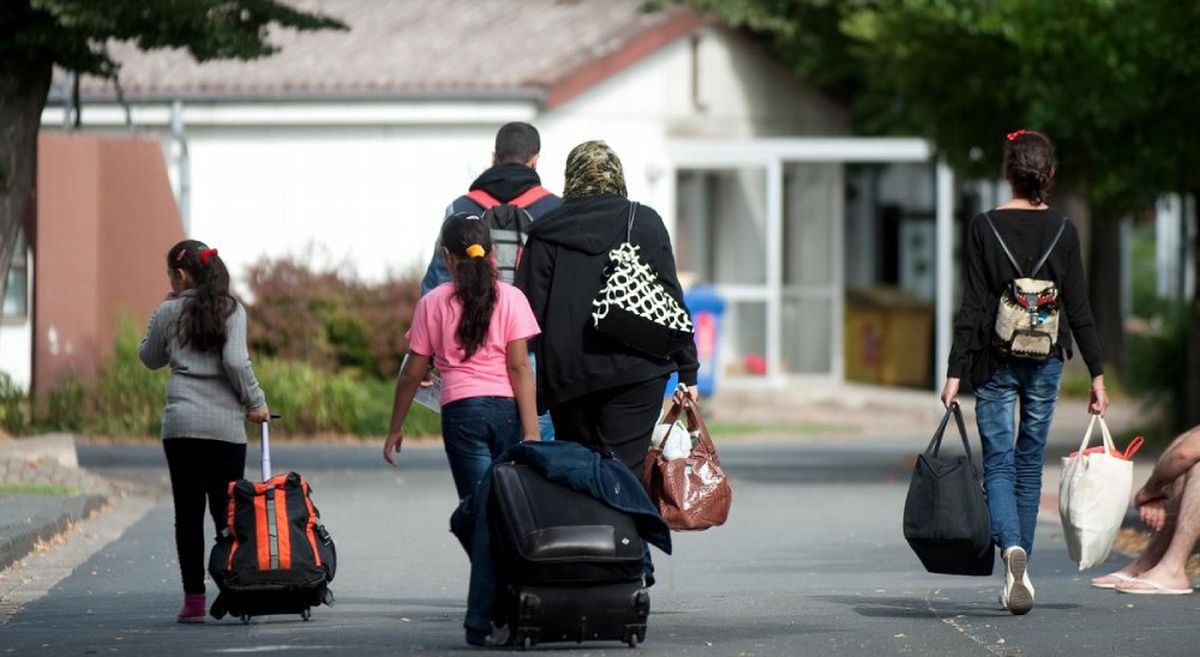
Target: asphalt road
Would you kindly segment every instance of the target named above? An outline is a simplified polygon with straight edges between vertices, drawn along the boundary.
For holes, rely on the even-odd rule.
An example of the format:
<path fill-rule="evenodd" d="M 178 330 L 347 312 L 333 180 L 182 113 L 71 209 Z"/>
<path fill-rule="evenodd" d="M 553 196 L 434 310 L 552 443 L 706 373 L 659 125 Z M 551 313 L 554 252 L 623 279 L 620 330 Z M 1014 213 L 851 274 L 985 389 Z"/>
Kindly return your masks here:
<path fill-rule="evenodd" d="M 957 578 L 925 574 L 901 537 L 900 517 L 914 445 L 723 444 L 722 457 L 736 485 L 733 512 L 728 525 L 701 534 L 675 534 L 675 556 L 655 554 L 659 584 L 652 589 L 652 611 L 646 643 L 636 650 L 643 655 L 1090 655 L 1194 655 L 1198 653 L 1200 597 L 1168 598 L 1129 596 L 1091 589 L 1069 560 L 1053 519 L 1043 522 L 1030 571 L 1037 589 L 1037 606 L 1029 616 L 1013 617 L 997 607 L 1000 578 Z M 280 446 L 272 453 L 276 467 L 306 472 L 315 487 L 315 499 L 338 545 L 337 605 L 315 609 L 310 622 L 290 617 L 255 619 L 248 627 L 230 619 L 193 627 L 173 622 L 181 598 L 173 552 L 170 503 L 166 496 L 117 540 L 101 549 L 41 599 L 29 604 L 0 629 L 0 652 L 18 655 L 209 655 L 253 653 L 387 655 L 467 652 L 462 631 L 468 563 L 446 528 L 454 490 L 439 447 L 407 447 L 398 471 L 382 464 L 377 446 Z M 81 447 L 80 463 L 105 474 L 162 482 L 166 469 L 158 447 Z M 576 655 L 630 654 L 629 649 L 614 643 L 539 647 L 537 651 Z"/>

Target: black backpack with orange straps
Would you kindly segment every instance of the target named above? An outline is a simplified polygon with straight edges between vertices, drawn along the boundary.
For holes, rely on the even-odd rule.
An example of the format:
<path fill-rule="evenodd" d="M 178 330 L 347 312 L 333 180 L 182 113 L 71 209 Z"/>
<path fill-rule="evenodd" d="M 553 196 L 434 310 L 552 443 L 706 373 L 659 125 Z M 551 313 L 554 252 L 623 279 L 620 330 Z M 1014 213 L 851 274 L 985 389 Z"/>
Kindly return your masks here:
<path fill-rule="evenodd" d="M 256 482 L 241 480 L 230 483 L 226 527 L 218 537 L 210 555 L 209 572 L 221 591 L 211 608 L 211 614 L 219 619 L 229 614 L 248 622 L 252 616 L 274 614 L 299 614 L 307 621 L 311 607 L 334 602 L 328 586 L 336 573 L 336 551 L 332 538 L 320 520 L 320 515 L 311 498 L 311 487 L 304 476 L 293 471 Z M 264 422 L 264 469 L 269 469 L 269 460 Z"/>

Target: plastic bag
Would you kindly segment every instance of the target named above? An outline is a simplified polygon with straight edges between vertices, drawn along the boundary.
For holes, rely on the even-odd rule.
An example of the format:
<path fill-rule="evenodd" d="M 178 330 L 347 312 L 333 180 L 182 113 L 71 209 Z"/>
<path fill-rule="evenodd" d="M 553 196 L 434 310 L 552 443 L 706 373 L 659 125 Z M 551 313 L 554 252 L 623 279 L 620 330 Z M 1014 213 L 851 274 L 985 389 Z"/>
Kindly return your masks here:
<path fill-rule="evenodd" d="M 670 424 L 656 424 L 653 433 L 653 444 L 659 446 L 664 457 L 668 460 L 686 458 L 690 452 L 692 445 L 691 437 L 686 428 L 681 422 L 677 421 Z"/>

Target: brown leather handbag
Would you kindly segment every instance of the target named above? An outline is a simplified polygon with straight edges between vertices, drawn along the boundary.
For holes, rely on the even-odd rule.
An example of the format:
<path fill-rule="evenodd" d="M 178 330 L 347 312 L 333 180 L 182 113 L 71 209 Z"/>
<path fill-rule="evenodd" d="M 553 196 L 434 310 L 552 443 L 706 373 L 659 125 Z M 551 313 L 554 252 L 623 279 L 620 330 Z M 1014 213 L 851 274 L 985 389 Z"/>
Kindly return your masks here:
<path fill-rule="evenodd" d="M 728 516 L 732 499 L 731 487 L 719 461 L 714 444 L 694 402 L 688 394 L 684 385 L 674 394 L 672 406 L 662 421 L 669 426 L 683 414 L 693 444 L 689 454 L 685 458 L 667 459 L 663 453 L 663 444 L 652 445 L 646 459 L 642 476 L 643 484 L 671 530 L 701 530 L 723 524 Z"/>

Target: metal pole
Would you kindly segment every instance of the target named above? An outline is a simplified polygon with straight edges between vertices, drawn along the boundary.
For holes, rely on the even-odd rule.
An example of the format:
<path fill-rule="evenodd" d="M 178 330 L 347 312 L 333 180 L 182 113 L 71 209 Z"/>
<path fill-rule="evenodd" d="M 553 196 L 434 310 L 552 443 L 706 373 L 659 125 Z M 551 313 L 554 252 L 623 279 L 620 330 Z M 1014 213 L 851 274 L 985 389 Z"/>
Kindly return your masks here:
<path fill-rule="evenodd" d="M 943 160 L 936 163 L 936 289 L 935 334 L 935 390 L 940 390 L 945 380 L 945 372 L 951 348 L 954 278 L 953 253 L 954 175 L 950 167 Z"/>
<path fill-rule="evenodd" d="M 177 145 L 178 151 L 177 158 L 179 194 L 178 199 L 179 208 L 185 235 L 190 237 L 190 197 L 191 193 L 190 170 L 190 158 L 187 139 L 183 117 L 183 105 L 181 100 L 176 99 L 171 104 L 171 134 Z"/>
<path fill-rule="evenodd" d="M 269 422 L 263 422 L 260 424 L 261 450 L 261 481 L 268 481 L 271 477 L 271 466 L 269 442 Z"/>
<path fill-rule="evenodd" d="M 70 131 L 72 126 L 73 104 L 73 96 L 72 94 L 73 84 L 72 80 L 77 74 L 72 71 L 67 71 L 64 76 L 62 82 L 63 112 L 63 127 L 64 131 Z"/>
<path fill-rule="evenodd" d="M 784 201 L 783 197 L 784 171 L 782 160 L 777 157 L 770 159 L 766 168 L 766 260 L 767 288 L 768 292 L 766 304 L 766 345 L 767 377 L 771 385 L 780 385 L 784 378 L 782 358 L 782 306 L 784 231 Z"/>

